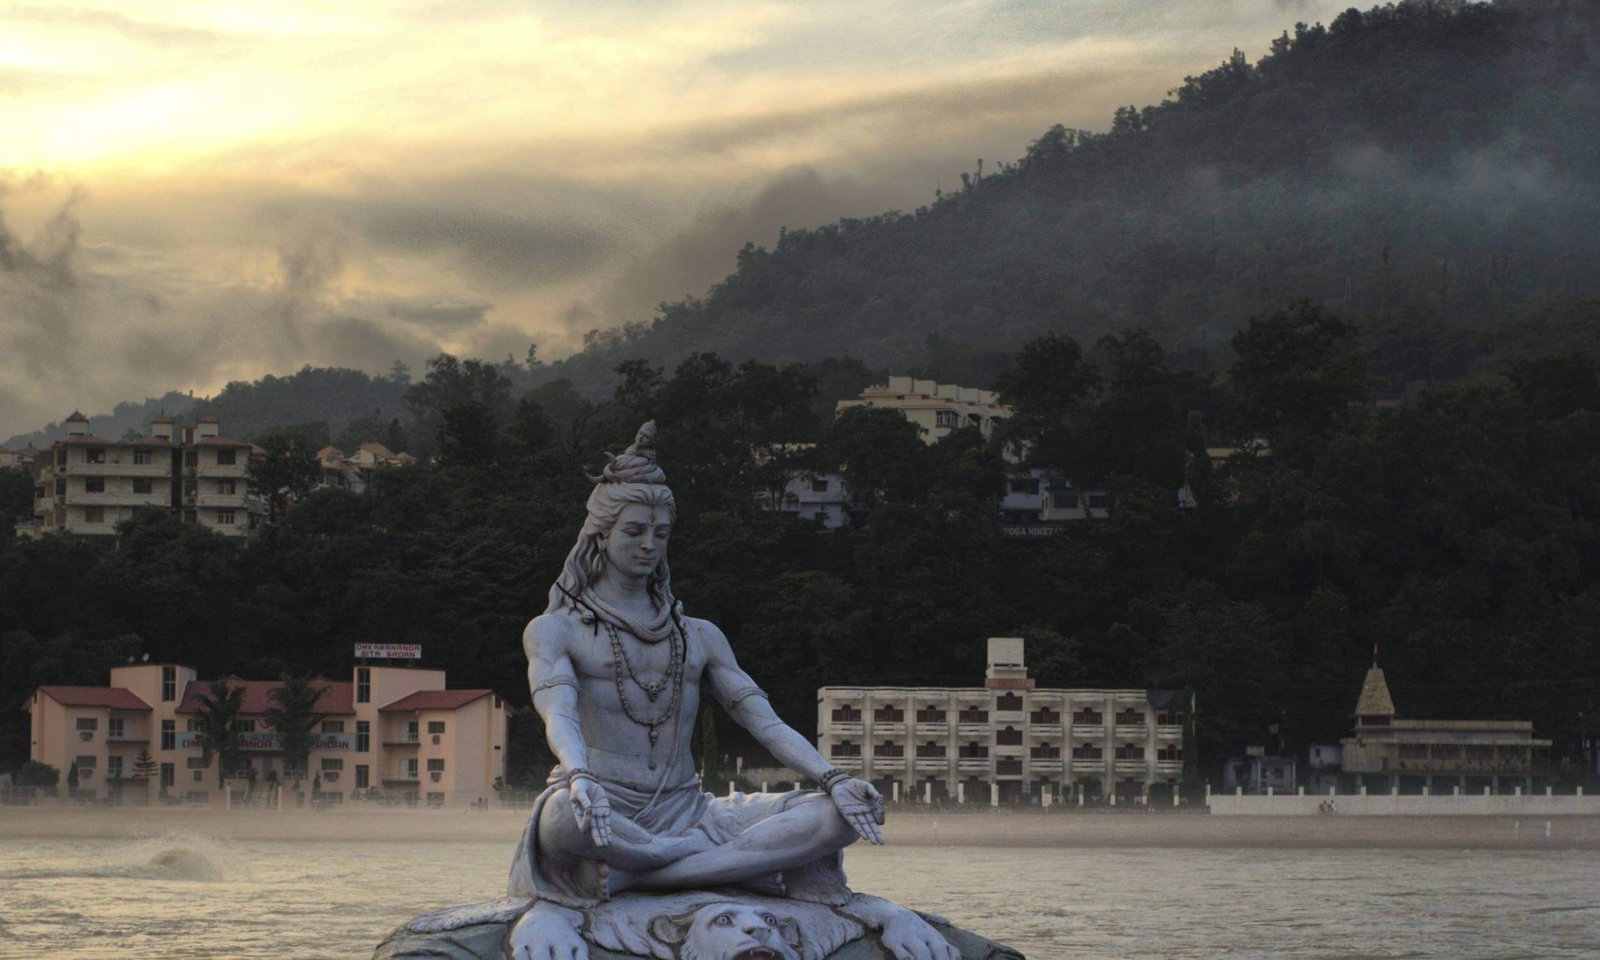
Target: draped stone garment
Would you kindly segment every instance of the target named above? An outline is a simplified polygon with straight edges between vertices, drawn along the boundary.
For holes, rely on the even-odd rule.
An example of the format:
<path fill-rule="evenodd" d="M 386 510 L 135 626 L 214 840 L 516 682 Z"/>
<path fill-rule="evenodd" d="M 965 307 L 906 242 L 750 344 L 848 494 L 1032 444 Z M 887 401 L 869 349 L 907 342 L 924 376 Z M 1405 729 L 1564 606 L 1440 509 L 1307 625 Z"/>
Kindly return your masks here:
<path fill-rule="evenodd" d="M 603 783 L 615 818 L 619 814 L 656 837 L 675 838 L 698 834 L 718 845 L 727 844 L 744 831 L 810 797 L 821 797 L 819 792 L 794 790 L 778 794 L 735 794 L 721 799 L 704 791 L 697 776 L 676 786 L 663 788 L 652 803 L 653 790 L 617 783 Z M 540 849 L 539 825 L 549 806 L 567 790 L 564 772 L 557 766 L 545 790 L 537 798 L 512 863 L 507 896 L 542 899 L 575 909 L 588 909 L 608 899 L 607 866 L 601 858 L 603 851 L 585 836 L 581 853 Z M 746 884 L 761 891 L 779 891 L 788 898 L 837 905 L 847 902 L 851 896 L 843 869 L 843 849 L 809 863 Z"/>

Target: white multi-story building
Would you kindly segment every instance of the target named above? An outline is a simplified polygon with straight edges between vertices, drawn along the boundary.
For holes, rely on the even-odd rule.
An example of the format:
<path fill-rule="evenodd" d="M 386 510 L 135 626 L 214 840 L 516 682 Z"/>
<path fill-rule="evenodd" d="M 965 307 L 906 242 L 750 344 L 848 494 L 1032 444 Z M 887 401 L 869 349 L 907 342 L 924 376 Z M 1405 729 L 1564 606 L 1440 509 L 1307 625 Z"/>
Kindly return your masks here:
<path fill-rule="evenodd" d="M 223 771 L 228 787 L 236 792 L 274 782 L 310 790 L 315 780 L 328 797 L 375 793 L 433 805 L 465 803 L 493 796 L 494 782 L 504 776 L 508 714 L 502 700 L 489 689 L 447 690 L 445 671 L 391 666 L 356 666 L 349 681 L 314 680 L 324 690 L 315 711 L 324 715 L 303 769 L 283 754 L 281 742 L 267 719 L 277 681 L 224 678 L 228 687 L 242 689 L 240 760 L 236 769 Z M 31 759 L 51 765 L 63 774 L 76 767 L 79 796 L 100 797 L 132 790 L 150 798 L 208 800 L 218 788 L 219 755 L 206 760 L 202 747 L 205 726 L 200 697 L 212 687 L 184 664 L 139 664 L 112 668 L 109 686 L 44 686 L 37 689 L 26 706 L 31 720 Z M 135 768 L 141 751 L 155 764 L 144 778 Z"/>
<path fill-rule="evenodd" d="M 992 436 L 994 429 L 1012 415 L 1011 409 L 999 403 L 998 395 L 992 391 L 918 379 L 908 376 L 890 376 L 886 384 L 867 387 L 858 399 L 838 401 L 838 411 L 859 406 L 895 409 L 922 429 L 924 441 L 932 443 L 961 428 L 976 427 L 985 438 Z"/>
<path fill-rule="evenodd" d="M 1131 800 L 1146 796 L 1152 784 L 1178 785 L 1183 769 L 1184 711 L 1189 708 L 1180 692 L 1131 689 L 1037 689 L 1026 673 L 1022 638 L 989 638 L 986 684 L 968 688 L 900 687 L 825 687 L 818 690 L 818 748 L 836 767 L 871 781 L 890 798 L 1000 804 L 1060 802 L 1074 793 Z"/>
<path fill-rule="evenodd" d="M 175 436 L 173 419 L 163 414 L 153 419 L 149 436 L 114 441 L 88 434 L 88 418 L 75 411 L 65 422 L 68 436 L 42 453 L 35 486 L 34 509 L 31 522 L 18 523 L 17 532 L 26 536 L 60 533 L 107 536 L 114 534 L 116 525 L 141 509 L 157 508 L 179 512 L 184 522 L 201 525 L 229 537 L 246 537 L 254 527 L 252 504 L 248 491 L 248 465 L 254 449 L 250 443 L 222 438 L 215 417 L 204 417 Z"/>

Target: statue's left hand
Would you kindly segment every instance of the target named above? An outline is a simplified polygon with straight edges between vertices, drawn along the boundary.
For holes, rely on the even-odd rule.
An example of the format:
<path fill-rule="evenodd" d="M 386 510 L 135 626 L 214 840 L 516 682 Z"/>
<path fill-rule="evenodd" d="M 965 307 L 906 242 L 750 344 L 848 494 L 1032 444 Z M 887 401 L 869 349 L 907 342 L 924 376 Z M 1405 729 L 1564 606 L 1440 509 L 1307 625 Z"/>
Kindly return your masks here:
<path fill-rule="evenodd" d="M 885 805 L 881 793 L 868 782 L 856 778 L 842 779 L 833 787 L 830 796 L 840 813 L 861 838 L 880 845 L 885 842 L 880 828 L 885 819 Z"/>

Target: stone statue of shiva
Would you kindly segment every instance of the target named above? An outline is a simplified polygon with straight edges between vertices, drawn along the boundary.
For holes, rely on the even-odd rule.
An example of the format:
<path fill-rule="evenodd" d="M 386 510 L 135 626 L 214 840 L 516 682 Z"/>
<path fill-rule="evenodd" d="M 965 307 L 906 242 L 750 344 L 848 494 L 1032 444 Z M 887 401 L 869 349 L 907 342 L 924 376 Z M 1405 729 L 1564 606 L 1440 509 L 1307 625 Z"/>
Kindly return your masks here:
<path fill-rule="evenodd" d="M 914 911 L 850 893 L 842 870 L 843 848 L 859 839 L 882 844 L 883 798 L 872 785 L 831 767 L 815 748 L 776 715 L 760 687 L 739 667 L 727 637 L 711 622 L 686 616 L 672 593 L 667 552 L 676 506 L 656 457 L 654 423 L 645 423 L 626 452 L 610 459 L 588 500 L 586 521 L 549 596 L 547 609 L 528 624 L 523 636 L 533 700 L 558 763 L 534 808 L 513 863 L 509 895 L 532 903 L 511 928 L 507 952 L 517 960 L 587 960 L 590 951 L 582 935 L 588 914 L 617 894 L 717 889 L 846 909 L 871 899 L 884 946 L 899 960 L 960 960 L 960 953 Z M 715 798 L 703 789 L 689 745 L 703 694 L 708 694 L 779 761 L 820 784 L 818 790 Z"/>

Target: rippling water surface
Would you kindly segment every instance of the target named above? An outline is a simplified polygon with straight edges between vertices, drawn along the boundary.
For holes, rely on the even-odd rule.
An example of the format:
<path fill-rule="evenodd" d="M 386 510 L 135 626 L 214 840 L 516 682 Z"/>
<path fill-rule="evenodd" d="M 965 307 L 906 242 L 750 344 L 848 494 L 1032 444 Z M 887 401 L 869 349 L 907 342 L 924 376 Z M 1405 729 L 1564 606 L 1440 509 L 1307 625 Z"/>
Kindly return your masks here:
<path fill-rule="evenodd" d="M 1132 850 L 907 846 L 850 851 L 847 863 L 854 887 L 944 915 L 963 926 L 1020 948 L 1033 960 L 1061 958 L 1544 958 L 1600 956 L 1600 854 L 1585 852 L 1314 850 Z M 0 958 L 364 958 L 391 928 L 425 909 L 497 897 L 503 887 L 509 844 L 496 842 L 245 841 L 174 835 L 150 841 L 0 839 Z"/>

